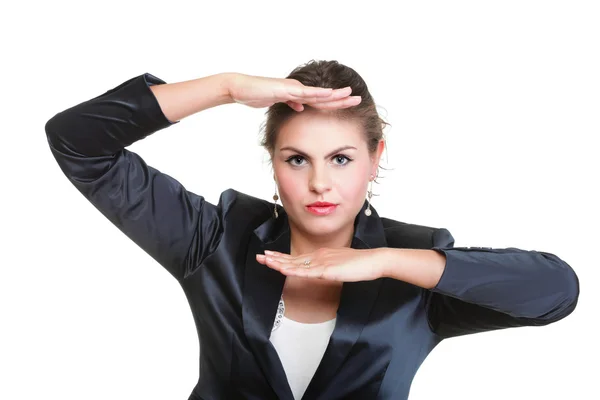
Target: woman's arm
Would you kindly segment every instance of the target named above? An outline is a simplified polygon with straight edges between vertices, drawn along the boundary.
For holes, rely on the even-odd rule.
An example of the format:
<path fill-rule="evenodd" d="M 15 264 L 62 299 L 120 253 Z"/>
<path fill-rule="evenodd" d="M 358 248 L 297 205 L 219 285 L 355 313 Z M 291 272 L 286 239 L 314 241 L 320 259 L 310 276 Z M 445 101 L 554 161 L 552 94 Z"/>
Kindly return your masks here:
<path fill-rule="evenodd" d="M 381 276 L 403 281 L 426 289 L 432 289 L 437 285 L 445 269 L 446 263 L 446 256 L 442 253 L 437 252 L 433 250 L 423 249 L 393 248 L 386 247 L 375 250 L 383 253 L 381 265 L 382 272 Z"/>
<path fill-rule="evenodd" d="M 75 187 L 106 217 L 139 246 L 161 264 L 178 280 L 182 279 L 216 248 L 220 238 L 223 210 L 231 200 L 225 193 L 217 207 L 207 202 L 203 198 L 188 191 L 175 179 L 147 165 L 141 157 L 124 148 L 156 131 L 172 126 L 173 122 L 204 109 L 229 102 L 226 89 L 228 73 L 180 83 L 168 84 L 150 74 L 144 74 L 128 80 L 99 96 L 56 114 L 46 123 L 45 128 L 51 151 L 63 172 Z"/>
<path fill-rule="evenodd" d="M 412 249 L 386 249 L 387 261 L 384 276 L 402 280 L 425 288 L 427 314 L 432 331 L 443 337 L 448 337 L 511 327 L 545 325 L 559 320 L 570 314 L 577 304 L 579 293 L 579 283 L 577 275 L 569 265 L 554 254 L 537 251 L 528 251 L 512 248 L 505 249 L 453 247 L 454 239 L 448 230 L 441 228 L 432 233 L 432 250 Z"/>
<path fill-rule="evenodd" d="M 187 81 L 169 84 L 155 85 L 150 87 L 159 104 L 161 109 L 168 120 L 173 121 L 178 121 L 186 117 L 209 108 L 235 102 L 230 95 L 230 83 L 236 74 L 233 73 L 223 73 Z"/>

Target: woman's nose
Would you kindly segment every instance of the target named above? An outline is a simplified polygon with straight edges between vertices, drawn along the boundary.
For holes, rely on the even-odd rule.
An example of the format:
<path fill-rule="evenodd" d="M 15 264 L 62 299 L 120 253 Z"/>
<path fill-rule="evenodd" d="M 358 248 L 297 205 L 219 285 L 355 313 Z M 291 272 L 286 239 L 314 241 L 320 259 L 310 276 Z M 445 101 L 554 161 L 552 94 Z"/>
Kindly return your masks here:
<path fill-rule="evenodd" d="M 309 183 L 311 191 L 312 190 L 319 193 L 327 191 L 331 188 L 331 181 L 329 176 L 325 167 L 314 167 Z"/>

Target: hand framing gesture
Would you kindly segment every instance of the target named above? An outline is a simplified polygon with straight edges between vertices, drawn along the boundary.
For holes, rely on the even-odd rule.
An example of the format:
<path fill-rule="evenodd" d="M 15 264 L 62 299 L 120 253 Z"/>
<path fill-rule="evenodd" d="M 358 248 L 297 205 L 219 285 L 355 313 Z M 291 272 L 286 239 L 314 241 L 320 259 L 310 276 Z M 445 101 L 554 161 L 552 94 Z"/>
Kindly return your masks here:
<path fill-rule="evenodd" d="M 293 276 L 322 279 L 345 282 L 373 280 L 382 277 L 383 263 L 382 253 L 376 249 L 330 248 L 322 248 L 314 252 L 297 256 L 276 252 L 265 251 L 265 255 L 257 254 L 257 261 L 288 276 Z"/>
<path fill-rule="evenodd" d="M 278 102 L 283 102 L 289 105 L 294 110 L 299 112 L 304 110 L 303 104 L 307 104 L 314 108 L 331 110 L 351 107 L 359 104 L 361 100 L 360 96 L 349 96 L 353 90 L 349 87 L 337 89 L 313 87 L 304 85 L 295 79 L 273 78 L 254 76 L 236 73 L 232 75 L 229 86 L 229 92 L 231 97 L 235 102 L 255 108 L 268 107 Z"/>

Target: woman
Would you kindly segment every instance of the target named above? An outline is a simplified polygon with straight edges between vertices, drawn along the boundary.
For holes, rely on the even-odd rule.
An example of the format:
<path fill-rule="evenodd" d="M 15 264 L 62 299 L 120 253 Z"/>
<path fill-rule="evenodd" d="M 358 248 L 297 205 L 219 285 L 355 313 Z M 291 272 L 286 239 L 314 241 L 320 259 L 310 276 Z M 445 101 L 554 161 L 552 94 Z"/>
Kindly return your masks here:
<path fill-rule="evenodd" d="M 188 399 L 406 399 L 416 371 L 430 351 L 444 338 L 510 327 L 547 325 L 570 315 L 577 303 L 580 282 L 570 266 L 552 253 L 511 248 L 453 247 L 454 239 L 447 229 L 409 224 L 380 217 L 368 201 L 384 147 L 381 120 L 364 81 L 353 69 L 333 61 L 300 65 L 284 80 L 228 72 L 170 85 L 148 73 L 135 77 L 99 96 L 57 114 L 45 124 L 50 148 L 65 175 L 92 204 L 179 281 L 191 306 L 201 344 L 200 379 Z M 139 156 L 124 147 L 203 109 L 234 102 L 268 110 L 263 143 L 271 158 L 276 189 L 275 204 L 232 190 L 224 190 L 216 206 L 184 188 L 178 181 L 145 164 Z"/>

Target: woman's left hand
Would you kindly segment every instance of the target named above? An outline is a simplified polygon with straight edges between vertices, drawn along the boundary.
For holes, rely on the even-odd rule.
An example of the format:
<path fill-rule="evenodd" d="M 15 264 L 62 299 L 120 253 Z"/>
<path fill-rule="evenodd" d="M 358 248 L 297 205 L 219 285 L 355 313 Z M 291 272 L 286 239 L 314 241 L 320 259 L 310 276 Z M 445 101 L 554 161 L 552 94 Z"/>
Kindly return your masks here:
<path fill-rule="evenodd" d="M 256 257 L 258 262 L 278 271 L 287 276 L 295 276 L 307 278 L 313 278 L 344 282 L 365 281 L 377 279 L 382 277 L 383 267 L 382 253 L 376 249 L 332 248 L 322 248 L 314 252 L 297 256 L 276 252 L 265 251 L 265 255 L 257 254 Z M 307 266 L 306 261 L 311 261 Z"/>

